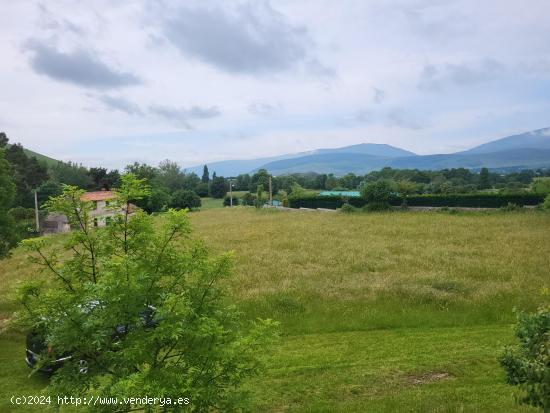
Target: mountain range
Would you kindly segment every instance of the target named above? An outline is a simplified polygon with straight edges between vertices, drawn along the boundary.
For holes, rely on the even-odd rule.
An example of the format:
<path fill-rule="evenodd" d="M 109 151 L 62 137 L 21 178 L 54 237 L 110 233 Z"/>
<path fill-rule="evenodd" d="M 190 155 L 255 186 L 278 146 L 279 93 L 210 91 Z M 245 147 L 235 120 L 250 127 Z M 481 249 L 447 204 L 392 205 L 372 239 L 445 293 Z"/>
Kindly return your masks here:
<path fill-rule="evenodd" d="M 485 167 L 498 171 L 510 171 L 514 170 L 550 167 L 550 127 L 506 137 L 477 146 L 468 150 L 449 154 L 420 155 L 390 145 L 366 143 L 337 148 L 329 148 L 265 158 L 221 161 L 208 164 L 209 170 L 223 176 L 234 176 L 244 173 L 251 173 L 263 168 L 275 175 L 304 172 L 331 173 L 338 175 L 349 173 L 362 174 L 385 167 L 404 169 L 436 170 L 462 167 L 475 170 Z M 203 165 L 186 168 L 187 171 L 202 174 Z"/>

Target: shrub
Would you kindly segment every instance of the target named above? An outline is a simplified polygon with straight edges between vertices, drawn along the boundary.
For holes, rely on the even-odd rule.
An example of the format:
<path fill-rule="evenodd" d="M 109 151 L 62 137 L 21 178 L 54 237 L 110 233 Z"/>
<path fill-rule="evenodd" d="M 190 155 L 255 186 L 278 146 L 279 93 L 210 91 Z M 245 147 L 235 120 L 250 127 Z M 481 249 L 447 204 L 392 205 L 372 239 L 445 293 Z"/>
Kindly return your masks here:
<path fill-rule="evenodd" d="M 255 208 L 262 208 L 264 204 L 264 201 L 260 199 L 256 198 L 255 198 L 253 202 Z"/>
<path fill-rule="evenodd" d="M 231 197 L 229 196 L 224 197 L 223 206 L 230 206 L 231 204 Z M 232 205 L 235 206 L 239 205 L 239 198 L 235 196 L 233 196 L 232 199 Z"/>
<path fill-rule="evenodd" d="M 254 201 L 255 201 L 256 197 L 255 195 L 249 192 L 248 192 L 243 195 L 242 200 L 243 205 L 252 206 L 254 205 Z"/>
<path fill-rule="evenodd" d="M 545 195 L 550 194 L 550 177 L 536 177 L 538 178 L 534 178 L 532 184 L 531 183 L 531 188 L 534 193 Z"/>
<path fill-rule="evenodd" d="M 388 204 L 388 203 L 394 192 L 394 186 L 391 181 L 384 180 L 380 180 L 372 183 L 367 183 L 362 187 L 361 192 L 362 197 L 366 200 L 367 203 L 383 203 Z"/>
<path fill-rule="evenodd" d="M 341 207 L 341 212 L 344 213 L 351 213 L 355 212 L 356 208 L 351 205 L 348 203 L 344 203 Z"/>
<path fill-rule="evenodd" d="M 35 212 L 33 208 L 25 208 L 21 206 L 18 206 L 13 208 L 9 210 L 9 214 L 15 221 L 32 220 L 35 218 Z"/>
<path fill-rule="evenodd" d="M 545 210 L 549 210 L 550 212 L 550 194 L 548 195 L 547 195 L 542 205 L 542 208 Z"/>
<path fill-rule="evenodd" d="M 203 182 L 196 186 L 195 192 L 200 196 L 198 197 L 208 197 L 209 195 L 209 187 L 208 183 Z"/>
<path fill-rule="evenodd" d="M 519 314 L 516 329 L 516 336 L 519 342 L 516 346 L 506 347 L 499 361 L 506 373 L 506 380 L 508 384 L 517 386 L 523 391 L 519 402 L 542 408 L 546 413 L 550 408 L 550 348 L 549 344 L 550 324 L 550 307 L 540 308 L 535 314 Z"/>
<path fill-rule="evenodd" d="M 190 210 L 197 208 L 201 206 L 201 200 L 199 196 L 193 191 L 189 190 L 179 190 L 174 192 L 171 199 L 170 206 L 176 209 L 183 209 L 187 208 Z"/>
<path fill-rule="evenodd" d="M 226 181 L 223 177 L 216 177 L 212 179 L 210 186 L 210 195 L 214 198 L 220 199 L 225 197 L 226 194 L 228 189 L 228 184 Z"/>

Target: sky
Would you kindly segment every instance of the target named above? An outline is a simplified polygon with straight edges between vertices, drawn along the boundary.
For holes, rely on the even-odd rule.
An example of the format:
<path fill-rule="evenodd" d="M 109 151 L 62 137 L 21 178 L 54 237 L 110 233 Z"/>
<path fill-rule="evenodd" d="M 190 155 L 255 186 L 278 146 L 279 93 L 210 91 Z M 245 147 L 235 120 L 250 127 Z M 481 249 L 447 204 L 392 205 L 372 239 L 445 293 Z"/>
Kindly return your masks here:
<path fill-rule="evenodd" d="M 550 2 L 546 0 L 331 0 L 171 1 L 155 0 L 117 1 L 103 0 L 13 1 L 1 0 L 0 25 L 0 129 L 14 142 L 57 159 L 117 169 L 135 161 L 155 164 L 169 158 L 184 167 L 227 159 L 247 159 L 369 142 L 390 144 L 421 154 L 456 152 L 504 136 L 550 126 Z"/>

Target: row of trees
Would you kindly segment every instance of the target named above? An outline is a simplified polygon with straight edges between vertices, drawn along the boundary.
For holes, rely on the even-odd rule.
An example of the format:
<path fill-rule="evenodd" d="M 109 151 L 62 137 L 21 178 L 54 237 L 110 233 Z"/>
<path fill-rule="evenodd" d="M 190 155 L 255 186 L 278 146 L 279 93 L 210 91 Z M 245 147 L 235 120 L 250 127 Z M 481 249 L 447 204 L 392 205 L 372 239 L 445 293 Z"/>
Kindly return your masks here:
<path fill-rule="evenodd" d="M 486 167 L 477 172 L 464 168 L 446 169 L 438 171 L 395 169 L 389 167 L 363 175 L 358 175 L 351 173 L 338 177 L 332 174 L 304 173 L 299 173 L 273 177 L 272 182 L 273 192 L 277 193 L 281 189 L 288 193 L 292 192 L 292 187 L 316 190 L 358 190 L 366 183 L 387 180 L 394 182 L 405 192 L 413 194 L 432 193 L 469 193 L 484 190 L 496 189 L 501 191 L 516 192 L 528 189 L 536 178 L 550 176 L 550 169 L 527 170 L 505 174 L 490 172 Z M 235 179 L 235 189 L 256 192 L 258 185 L 262 185 L 266 191 L 269 174 L 264 168 L 253 174 L 240 174 Z"/>

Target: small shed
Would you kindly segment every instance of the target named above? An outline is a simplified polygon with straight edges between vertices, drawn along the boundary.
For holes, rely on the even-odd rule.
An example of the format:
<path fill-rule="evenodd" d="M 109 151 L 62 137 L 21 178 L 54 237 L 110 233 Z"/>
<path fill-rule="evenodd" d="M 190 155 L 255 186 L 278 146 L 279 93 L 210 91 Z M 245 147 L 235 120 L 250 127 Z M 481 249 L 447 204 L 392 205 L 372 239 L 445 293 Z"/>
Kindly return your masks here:
<path fill-rule="evenodd" d="M 70 225 L 67 216 L 63 214 L 55 213 L 50 213 L 41 221 L 41 229 L 44 234 L 65 233 L 70 231 Z"/>

